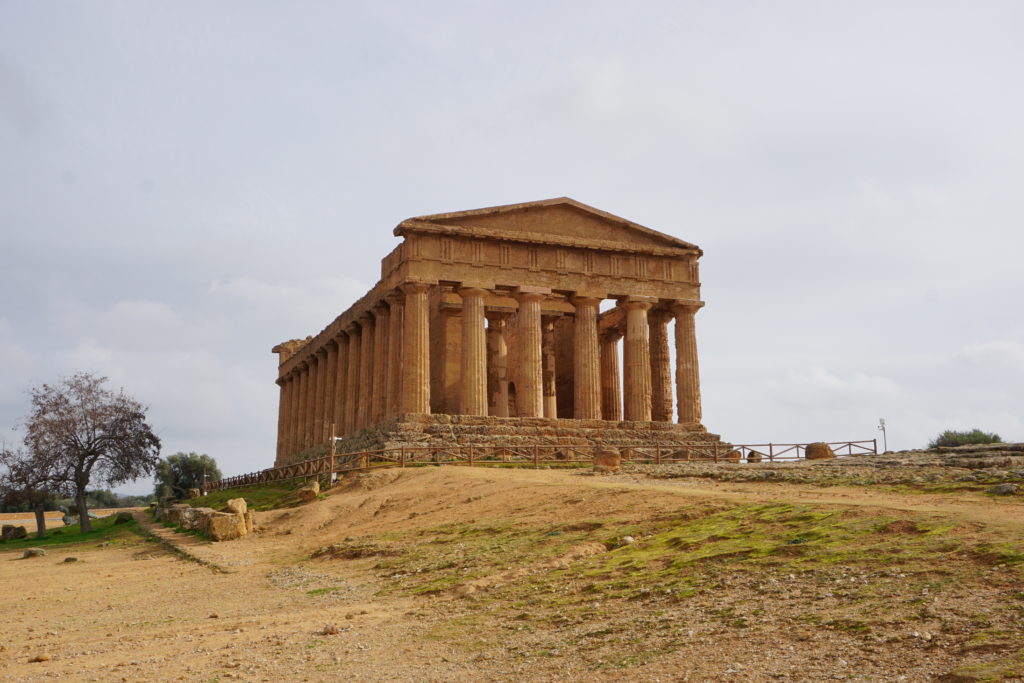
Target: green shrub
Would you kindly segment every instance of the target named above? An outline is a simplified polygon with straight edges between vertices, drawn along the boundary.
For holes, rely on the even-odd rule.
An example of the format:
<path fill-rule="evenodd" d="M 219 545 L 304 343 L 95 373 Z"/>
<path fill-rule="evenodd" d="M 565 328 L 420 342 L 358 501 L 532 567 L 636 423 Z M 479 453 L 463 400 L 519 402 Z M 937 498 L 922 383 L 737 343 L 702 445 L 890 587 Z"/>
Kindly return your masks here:
<path fill-rule="evenodd" d="M 929 443 L 929 448 L 948 447 L 975 444 L 1002 443 L 1002 440 L 998 434 L 994 433 L 987 433 L 978 429 L 974 429 L 970 431 L 959 431 L 949 430 L 945 431 Z"/>

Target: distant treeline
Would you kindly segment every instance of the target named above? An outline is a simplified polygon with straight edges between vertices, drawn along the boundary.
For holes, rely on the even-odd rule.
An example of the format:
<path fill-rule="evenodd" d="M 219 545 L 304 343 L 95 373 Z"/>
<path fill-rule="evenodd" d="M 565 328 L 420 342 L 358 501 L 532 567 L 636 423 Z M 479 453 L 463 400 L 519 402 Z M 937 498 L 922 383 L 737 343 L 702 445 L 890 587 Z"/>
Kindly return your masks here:
<path fill-rule="evenodd" d="M 138 496 L 117 494 L 108 489 L 87 491 L 88 508 L 95 508 L 146 507 L 150 502 L 155 500 L 155 494 L 150 494 Z M 62 507 L 69 508 L 74 505 L 74 500 L 70 498 L 52 498 L 45 503 L 44 510 L 55 511 Z M 19 512 L 32 513 L 31 505 L 24 503 L 12 505 L 5 505 L 0 501 L 0 513 Z"/>

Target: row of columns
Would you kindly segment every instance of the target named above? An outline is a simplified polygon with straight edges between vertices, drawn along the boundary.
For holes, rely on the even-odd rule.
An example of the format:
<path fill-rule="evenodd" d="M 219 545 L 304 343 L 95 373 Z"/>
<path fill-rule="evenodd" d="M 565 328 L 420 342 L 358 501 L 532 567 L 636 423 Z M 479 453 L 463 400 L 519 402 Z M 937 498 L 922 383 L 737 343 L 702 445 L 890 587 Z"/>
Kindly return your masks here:
<path fill-rule="evenodd" d="M 427 283 L 412 282 L 402 286 L 278 380 L 280 387 L 278 461 L 323 443 L 332 435 L 352 434 L 398 414 L 430 412 L 429 316 Z M 576 296 L 569 298 L 575 313 L 573 332 L 573 418 L 640 421 L 672 421 L 674 397 L 681 423 L 699 423 L 701 418 L 694 318 L 700 302 L 680 302 L 658 306 L 655 298 L 627 297 L 619 302 L 625 313 L 624 328 L 599 331 L 599 297 Z M 541 315 L 541 304 L 549 290 L 523 287 L 514 292 L 519 305 L 516 317 L 517 371 L 513 379 L 509 367 L 508 324 L 510 312 L 486 311 L 487 288 L 461 287 L 456 290 L 462 301 L 460 414 L 509 416 L 509 382 L 515 380 L 515 417 L 555 417 L 556 411 L 554 360 L 552 321 Z M 675 394 L 673 398 L 667 323 L 675 320 Z M 620 381 L 618 341 L 624 339 Z"/>

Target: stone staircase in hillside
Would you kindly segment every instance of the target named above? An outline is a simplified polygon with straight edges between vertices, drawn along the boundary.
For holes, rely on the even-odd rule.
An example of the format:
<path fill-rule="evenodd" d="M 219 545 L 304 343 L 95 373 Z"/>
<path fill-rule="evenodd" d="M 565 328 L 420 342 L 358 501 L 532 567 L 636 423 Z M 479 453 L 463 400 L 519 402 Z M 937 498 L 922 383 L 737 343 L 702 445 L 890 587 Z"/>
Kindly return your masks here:
<path fill-rule="evenodd" d="M 651 447 L 659 445 L 669 447 L 720 445 L 722 452 L 727 452 L 731 446 L 721 441 L 720 436 L 706 431 L 702 426 L 659 422 L 641 422 L 536 418 L 508 418 L 460 415 L 404 415 L 394 420 L 338 441 L 335 448 L 339 455 L 356 451 L 460 445 L 475 445 L 510 447 L 539 445 L 585 446 L 597 445 L 615 447 L 644 445 Z"/>

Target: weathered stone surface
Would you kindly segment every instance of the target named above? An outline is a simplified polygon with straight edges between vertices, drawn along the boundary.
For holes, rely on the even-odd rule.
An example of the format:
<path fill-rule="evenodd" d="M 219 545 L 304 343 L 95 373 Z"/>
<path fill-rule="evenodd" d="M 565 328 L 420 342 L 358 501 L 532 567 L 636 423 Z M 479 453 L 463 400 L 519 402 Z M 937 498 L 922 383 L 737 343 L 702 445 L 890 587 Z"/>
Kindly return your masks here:
<path fill-rule="evenodd" d="M 379 283 L 315 336 L 278 344 L 280 393 L 277 462 L 280 466 L 326 450 L 327 434 L 344 436 L 353 443 L 338 452 L 352 452 L 369 431 L 387 422 L 414 424 L 424 417 L 439 425 L 446 417 L 491 416 L 514 420 L 550 419 L 553 424 L 537 429 L 536 437 L 552 438 L 560 423 L 573 416 L 606 423 L 600 428 L 622 433 L 653 428 L 673 421 L 673 382 L 680 426 L 702 433 L 694 316 L 702 306 L 697 262 L 702 253 L 696 246 L 567 198 L 413 218 L 401 223 L 395 231 L 404 242 L 383 260 Z M 669 366 L 669 326 L 675 326 L 676 373 Z M 625 381 L 620 383 L 617 362 L 620 339 L 625 349 Z M 602 302 L 615 298 L 620 305 L 600 313 Z"/>
<path fill-rule="evenodd" d="M 226 502 L 225 511 L 244 515 L 247 511 L 247 504 L 244 498 L 237 498 L 233 499 L 230 499 Z"/>
<path fill-rule="evenodd" d="M 206 532 L 213 540 L 218 541 L 233 540 L 240 537 L 238 521 L 238 515 L 231 513 L 223 513 L 214 511 L 205 516 L 206 522 Z"/>
<path fill-rule="evenodd" d="M 46 551 L 41 548 L 29 548 L 24 550 L 23 555 L 23 559 L 33 558 L 38 557 L 42 557 L 46 555 Z"/>
<path fill-rule="evenodd" d="M 807 445 L 805 452 L 805 458 L 808 460 L 819 460 L 835 458 L 836 457 L 830 446 L 823 442 L 815 442 Z"/>
<path fill-rule="evenodd" d="M 2 532 L 0 532 L 0 536 L 4 541 L 24 539 L 28 537 L 28 533 L 26 527 L 6 524 L 2 526 Z"/>
<path fill-rule="evenodd" d="M 619 450 L 612 448 L 601 449 L 594 457 L 593 466 L 594 472 L 616 472 L 620 470 L 621 466 L 621 454 Z"/>
<path fill-rule="evenodd" d="M 249 510 L 244 514 L 246 529 L 246 533 L 253 533 L 255 530 L 255 517 L 253 511 Z"/>
<path fill-rule="evenodd" d="M 747 463 L 758 463 L 762 462 L 763 458 L 763 454 L 757 451 L 749 450 L 747 456 Z"/>
<path fill-rule="evenodd" d="M 992 487 L 987 490 L 988 493 L 999 495 L 1014 495 L 1020 493 L 1021 489 L 1019 485 L 1012 483 L 1004 483 Z"/>
<path fill-rule="evenodd" d="M 304 502 L 311 502 L 315 500 L 319 494 L 320 490 L 319 482 L 317 480 L 313 480 L 298 490 L 298 497 Z"/>
<path fill-rule="evenodd" d="M 738 450 L 730 450 L 723 458 L 725 461 L 739 463 L 742 459 L 742 453 Z"/>
<path fill-rule="evenodd" d="M 188 491 L 188 498 L 196 498 L 201 497 L 202 493 L 201 489 L 195 488 L 190 488 Z"/>

